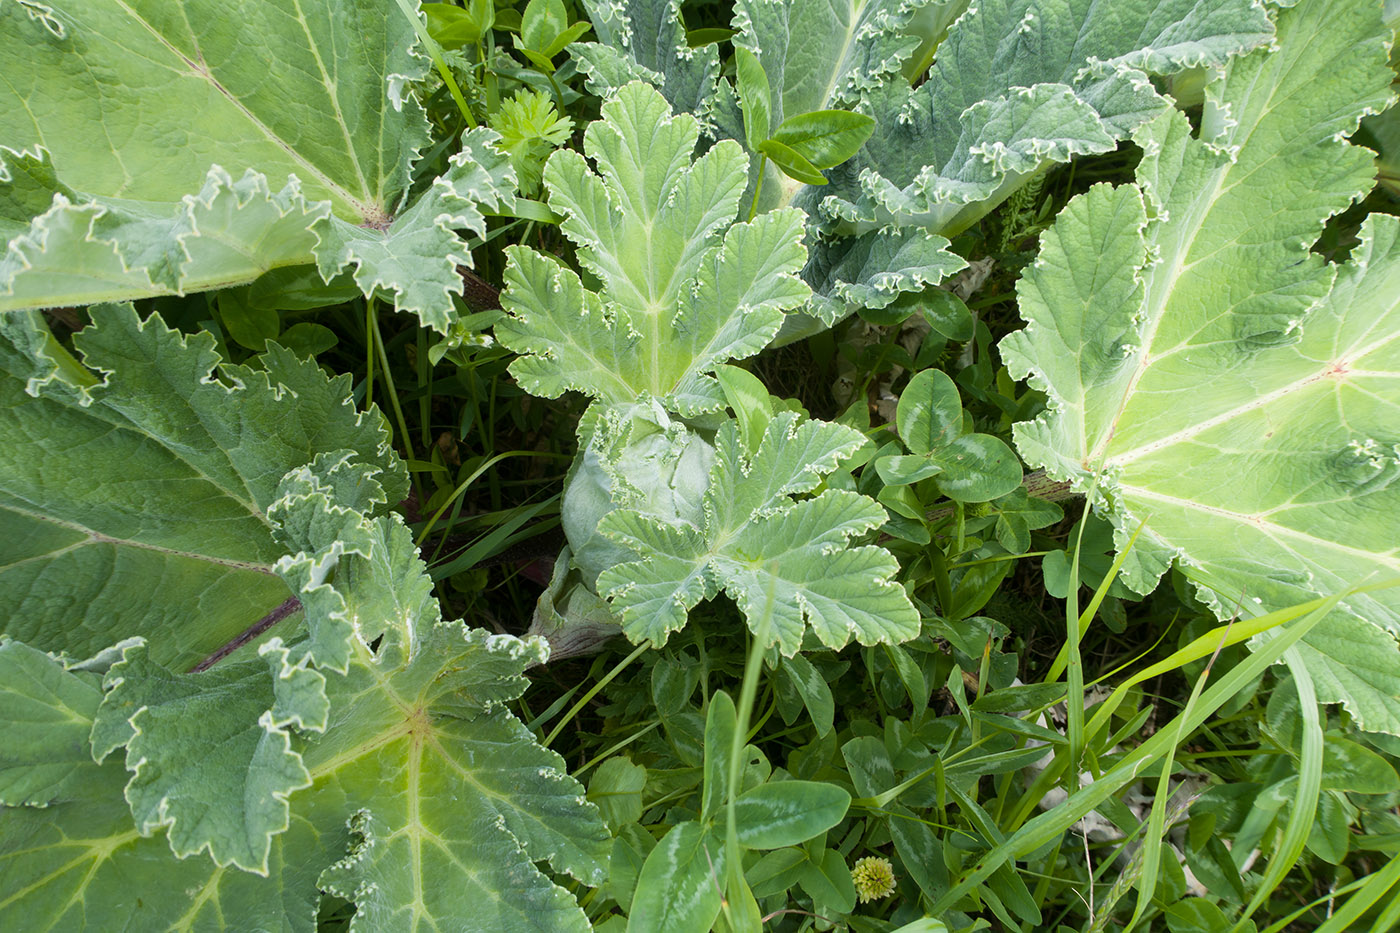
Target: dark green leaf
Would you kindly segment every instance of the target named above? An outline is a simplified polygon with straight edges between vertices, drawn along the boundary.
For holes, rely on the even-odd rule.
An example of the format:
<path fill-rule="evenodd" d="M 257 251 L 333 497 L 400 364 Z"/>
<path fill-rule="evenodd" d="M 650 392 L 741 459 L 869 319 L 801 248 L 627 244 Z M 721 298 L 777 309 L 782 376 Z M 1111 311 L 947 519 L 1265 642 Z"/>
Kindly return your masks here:
<path fill-rule="evenodd" d="M 687 31 L 686 37 L 688 48 L 698 48 L 708 45 L 728 40 L 736 34 L 735 30 L 723 28 L 700 28 Z"/>
<path fill-rule="evenodd" d="M 813 185 L 827 185 L 827 179 L 804 156 L 782 143 L 770 138 L 759 144 L 757 148 L 760 153 L 766 156 L 786 174 L 799 181 Z"/>
<path fill-rule="evenodd" d="M 757 56 L 747 48 L 739 47 L 735 53 L 737 88 L 743 114 L 746 140 L 750 149 L 757 150 L 760 144 L 768 138 L 771 118 L 771 92 L 768 78 Z"/>
<path fill-rule="evenodd" d="M 705 831 L 698 822 L 689 821 L 676 824 L 651 852 L 643 866 L 629 913 L 628 930 L 634 933 L 651 933 L 663 930 L 669 933 L 708 933 L 721 907 L 719 879 L 723 878 L 726 865 L 726 848 L 722 837 Z"/>
<path fill-rule="evenodd" d="M 568 26 L 567 11 L 562 0 L 530 0 L 521 16 L 521 26 L 520 37 L 524 49 L 536 52 L 548 58 L 547 51 Z"/>
<path fill-rule="evenodd" d="M 915 375 L 901 393 L 897 407 L 896 422 L 900 436 L 911 452 L 921 454 L 942 450 L 963 434 L 963 411 L 957 387 L 946 373 L 936 369 L 929 369 Z"/>
<path fill-rule="evenodd" d="M 850 159 L 873 133 L 875 121 L 867 115 L 841 110 L 818 110 L 786 118 L 773 133 L 772 138 L 800 154 L 819 170 L 832 168 Z"/>
<path fill-rule="evenodd" d="M 850 805 L 850 795 L 839 786 L 827 783 L 803 781 L 783 781 L 760 785 L 740 796 L 733 802 L 739 842 L 746 847 L 757 849 L 771 849 L 798 844 L 819 835 L 837 824 L 845 815 Z"/>
<path fill-rule="evenodd" d="M 931 456 L 943 467 L 937 480 L 940 491 L 949 498 L 962 502 L 985 502 L 1006 494 L 1020 485 L 1023 477 L 1020 461 L 1008 445 L 999 439 L 987 434 L 969 434 L 958 438 Z"/>
<path fill-rule="evenodd" d="M 962 300 L 946 289 L 937 288 L 927 290 L 919 295 L 917 299 L 925 319 L 933 330 L 949 340 L 962 342 L 972 339 L 975 330 L 973 315 Z"/>

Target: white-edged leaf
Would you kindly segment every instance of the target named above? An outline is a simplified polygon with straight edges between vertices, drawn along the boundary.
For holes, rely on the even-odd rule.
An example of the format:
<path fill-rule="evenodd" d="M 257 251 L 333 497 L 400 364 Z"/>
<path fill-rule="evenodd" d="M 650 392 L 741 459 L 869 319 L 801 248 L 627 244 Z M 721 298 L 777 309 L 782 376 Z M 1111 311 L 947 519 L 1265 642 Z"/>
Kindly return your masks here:
<path fill-rule="evenodd" d="M 471 262 L 457 229 L 483 226 L 477 202 L 497 206 L 515 182 L 475 134 L 453 166 L 416 204 L 402 210 L 412 162 L 430 137 L 423 109 L 404 86 L 426 74 L 427 60 L 413 50 L 415 24 L 375 0 L 236 0 L 213 7 L 191 0 L 52 0 L 43 4 L 0 5 L 0 39 L 9 52 L 0 64 L 0 207 L 0 311 L 74 305 L 196 291 L 250 282 L 271 269 L 316 262 L 327 276 L 353 262 L 365 293 L 382 292 L 441 332 L 455 317 L 451 296 L 463 291 L 454 266 Z"/>
<path fill-rule="evenodd" d="M 1120 546 L 1146 521 L 1121 577 L 1135 591 L 1148 593 L 1174 558 L 1207 574 L 1212 585 L 1202 593 L 1221 617 L 1281 608 L 1376 577 L 1400 576 L 1394 517 L 1400 513 L 1400 246 L 1395 220 L 1377 216 L 1368 221 L 1350 263 L 1337 269 L 1308 251 L 1325 220 L 1372 187 L 1371 154 L 1344 141 L 1362 116 L 1389 103 L 1389 74 L 1380 12 L 1359 4 L 1314 0 L 1278 13 L 1279 49 L 1238 59 L 1208 85 L 1199 140 L 1182 114 L 1169 113 L 1142 127 L 1134 138 L 1144 151 L 1137 186 L 1097 187 L 1073 201 L 1042 240 L 1041 255 L 1019 284 L 1020 304 L 1029 326 L 1001 345 L 1009 367 L 1049 392 L 1050 411 L 1015 430 L 1022 456 L 1084 490 L 1096 485 Z M 1300 644 L 1324 702 L 1343 702 L 1367 730 L 1400 732 L 1400 604 L 1392 591 L 1352 597 Z"/>
<path fill-rule="evenodd" d="M 462 296 L 464 285 L 457 266 L 472 266 L 472 259 L 466 243 L 456 231 L 466 228 L 479 236 L 486 234 L 482 205 L 497 209 L 512 198 L 517 181 L 509 157 L 495 147 L 500 138 L 493 130 L 476 129 L 464 134 L 461 150 L 450 158 L 450 166 L 410 208 L 392 220 L 386 229 L 351 223 L 332 217 L 316 256 L 319 272 L 329 282 L 348 265 L 354 265 L 354 279 L 366 295 L 390 294 L 398 310 L 416 314 L 425 325 L 445 334 L 456 315 L 451 296 Z"/>
<path fill-rule="evenodd" d="M 580 155 L 563 149 L 551 156 L 544 175 L 552 209 L 564 215 L 562 229 L 578 247 L 579 261 L 603 283 L 597 292 L 586 289 L 574 272 L 528 248 L 511 247 L 502 304 L 511 316 L 495 325 L 500 343 L 522 355 L 510 368 L 529 392 L 552 397 L 572 388 L 619 406 L 649 395 L 679 409 L 716 394 L 699 388 L 707 371 L 727 360 L 752 356 L 764 347 L 781 326 L 784 311 L 800 305 L 809 292 L 795 275 L 806 256 L 801 244 L 802 216 L 796 211 L 773 212 L 747 224 L 733 224 L 746 158 L 734 142 L 723 142 L 692 163 L 699 127 L 689 115 L 672 116 L 662 96 L 644 84 L 629 84 L 601 108 L 604 116 L 585 131 L 585 150 L 597 166 L 596 175 Z"/>
<path fill-rule="evenodd" d="M 680 0 L 582 0 L 599 43 L 572 43 L 571 52 L 588 78 L 588 90 L 604 98 L 634 79 L 646 80 L 663 93 L 673 110 L 704 118 L 712 104 L 719 71 L 719 58 L 715 46 L 691 50 L 679 14 Z"/>
<path fill-rule="evenodd" d="M 186 669 L 294 596 L 272 567 L 285 552 L 268 517 L 283 475 L 326 450 L 348 450 L 382 471 L 374 488 L 398 502 L 408 486 L 378 414 L 358 413 L 351 402 L 349 377 L 329 378 L 315 365 L 274 346 L 260 358 L 264 367 L 221 366 L 212 335 L 181 336 L 153 317 L 142 322 L 129 306 L 95 307 L 94 322 L 73 340 L 86 363 L 105 378 L 89 388 L 69 381 L 41 351 L 44 333 L 26 314 L 0 318 L 0 487 L 0 625 L 7 635 L 42 649 L 85 657 L 125 637 L 144 635 L 156 662 Z M 93 381 L 93 374 L 80 370 L 72 378 Z"/>
<path fill-rule="evenodd" d="M 630 639 L 660 644 L 684 624 L 690 608 L 724 590 L 737 602 L 754 631 L 768 625 L 769 639 L 788 657 L 797 651 L 809 626 L 822 643 L 839 649 L 853 638 L 863 644 L 904 641 L 918 633 L 919 616 L 903 591 L 892 579 L 899 565 L 887 551 L 871 546 L 848 548 L 849 539 L 884 524 L 885 513 L 874 501 L 854 493 L 829 489 L 814 498 L 795 501 L 790 497 L 813 491 L 828 472 L 865 442 L 859 433 L 839 425 L 809 421 L 799 425 L 795 413 L 782 412 L 771 420 L 755 453 L 748 457 L 735 424 L 727 421 L 716 439 L 717 454 L 705 500 L 703 527 L 623 508 L 610 513 L 600 522 L 599 531 L 642 557 L 606 570 L 598 578 L 598 591 L 609 598 Z"/>

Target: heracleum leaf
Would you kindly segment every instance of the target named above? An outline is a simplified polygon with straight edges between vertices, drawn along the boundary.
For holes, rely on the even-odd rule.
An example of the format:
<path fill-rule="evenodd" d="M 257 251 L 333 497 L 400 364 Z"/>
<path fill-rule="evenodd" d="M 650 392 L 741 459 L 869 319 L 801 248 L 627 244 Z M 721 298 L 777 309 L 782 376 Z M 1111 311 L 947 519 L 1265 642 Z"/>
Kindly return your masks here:
<path fill-rule="evenodd" d="M 413 51 L 414 25 L 376 0 L 303 0 L 291 5 L 273 0 L 49 0 L 39 18 L 22 4 L 0 5 L 0 40 L 9 51 L 0 67 L 0 161 L 0 229 L 9 245 L 0 259 L 0 311 L 91 303 L 207 289 L 248 282 L 271 269 L 316 261 L 324 273 L 354 262 L 362 288 L 392 292 L 399 308 L 444 331 L 455 313 L 450 295 L 463 293 L 451 262 L 468 254 L 455 228 L 482 226 L 475 201 L 493 204 L 512 179 L 493 170 L 493 185 L 458 164 L 399 216 L 412 162 L 429 137 L 423 109 L 403 86 L 425 74 L 427 61 Z M 463 155 L 494 167 L 501 157 L 484 151 L 485 137 L 473 137 Z"/>
<path fill-rule="evenodd" d="M 126 746 L 126 765 L 133 775 L 124 792 L 143 837 L 166 825 L 171 849 L 177 858 L 186 858 L 207 848 L 216 863 L 259 873 L 267 872 L 272 837 L 289 827 L 288 796 L 311 783 L 300 756 L 292 750 L 290 732 L 268 712 L 273 703 L 273 682 L 267 664 L 257 661 L 226 665 L 200 674 L 176 674 L 151 661 L 144 643 L 129 646 L 103 679 L 106 692 L 92 725 L 92 751 L 100 761 L 116 748 Z M 303 669 L 302 676 L 317 676 Z"/>
<path fill-rule="evenodd" d="M 330 214 L 329 202 L 308 201 L 295 178 L 273 192 L 266 176 L 249 169 L 236 180 L 217 163 L 189 191 L 162 203 L 87 196 L 55 182 L 41 203 L 6 217 L 4 225 L 14 231 L 0 260 L 0 311 L 85 304 L 204 289 L 250 281 L 272 269 L 309 262 Z M 48 152 L 13 154 L 0 147 L 0 193 L 5 188 L 5 176 L 33 170 L 18 163 L 42 163 L 44 172 L 52 173 Z"/>
<path fill-rule="evenodd" d="M 1044 164 L 1082 153 L 1104 151 L 1167 105 L 1146 80 L 1146 73 L 1169 74 L 1187 68 L 1222 64 L 1232 56 L 1269 43 L 1273 31 L 1264 7 L 1249 0 L 1223 0 L 1205 9 L 1195 0 L 1127 0 L 1107 6 L 1082 0 L 1070 3 L 1041 0 L 991 0 L 978 4 L 950 28 L 926 80 L 913 90 L 894 80 L 865 95 L 866 106 L 877 121 L 875 135 L 851 167 L 860 174 L 863 193 L 834 215 L 874 220 L 882 209 L 900 223 L 913 222 L 949 235 L 966 227 L 1017 186 L 1016 179 Z"/>
<path fill-rule="evenodd" d="M 570 894 L 548 880 L 531 862 L 547 859 L 555 869 L 595 886 L 603 881 L 610 838 L 603 821 L 557 754 L 544 748 L 502 704 L 525 690 L 524 668 L 543 659 L 544 645 L 440 622 L 427 629 L 411 654 L 391 648 L 371 660 L 362 649 L 346 677 L 331 680 L 334 726 L 303 754 L 315 784 L 309 803 L 336 801 L 346 819 L 360 813 L 351 828 L 358 838 L 349 855 L 322 874 L 321 885 L 357 902 L 355 930 L 417 929 L 436 926 L 485 931 L 517 929 L 588 930 L 587 920 Z"/>
<path fill-rule="evenodd" d="M 96 770 L 88 740 L 91 720 L 101 699 L 101 675 L 69 673 L 64 664 L 49 655 L 21 643 L 0 640 L 0 729 L 6 737 L 0 748 L 0 806 L 45 806 L 55 801 L 83 797 L 88 793 Z"/>
<path fill-rule="evenodd" d="M 690 115 L 673 115 L 659 92 L 636 82 L 622 88 L 585 132 L 584 147 L 598 173 L 578 154 L 564 149 L 551 156 L 544 175 L 551 208 L 564 216 L 562 230 L 578 247 L 578 260 L 602 282 L 597 292 L 585 288 L 577 275 L 557 261 L 525 247 L 510 247 L 502 305 L 511 315 L 494 327 L 500 343 L 522 355 L 510 367 L 527 391 L 552 398 L 572 388 L 613 404 L 629 405 L 648 395 L 683 413 L 719 408 L 723 398 L 705 372 L 724 362 L 757 354 L 780 328 L 784 311 L 800 305 L 809 291 L 794 275 L 804 260 L 801 213 L 792 210 L 770 213 L 751 223 L 734 223 L 746 158 L 736 143 L 723 141 L 692 163 L 699 127 Z"/>
<path fill-rule="evenodd" d="M 317 863 L 284 859 L 284 846 L 300 850 L 299 856 L 323 846 L 332 851 L 346 844 L 345 831 L 331 822 L 319 829 L 295 816 L 287 832 L 272 838 L 266 878 L 231 867 L 218 868 L 209 858 L 174 859 L 168 841 L 159 834 L 145 838 L 135 828 L 121 789 L 129 776 L 117 756 L 97 765 L 87 738 L 98 706 L 102 670 L 129 646 L 69 666 L 13 641 L 0 649 L 4 662 L 19 661 L 23 671 L 0 696 L 0 716 L 5 716 L 7 733 L 40 741 L 15 743 L 13 761 L 27 763 L 30 778 L 61 764 L 67 776 L 23 807 L 7 796 L 0 818 L 0 927 L 55 932 L 108 929 L 114 916 L 134 929 L 225 930 L 234 917 L 243 928 L 308 933 L 315 928 Z M 44 733 L 9 732 L 16 711 L 29 730 L 44 722 Z M 7 767 L 1 774 L 17 774 Z"/>
<path fill-rule="evenodd" d="M 353 638 L 370 644 L 390 630 L 410 630 L 415 619 L 434 612 L 431 581 L 421 572 L 421 563 L 409 532 L 396 516 L 380 522 L 368 517 L 382 497 L 374 470 L 341 453 L 319 455 L 312 464 L 290 471 L 279 486 L 279 498 L 268 510 L 269 519 L 277 524 L 276 537 L 289 552 L 279 559 L 273 570 L 293 589 L 303 609 L 309 638 L 300 646 L 321 667 L 343 672 L 351 657 Z M 323 728 L 325 723 L 307 711 L 301 716 L 311 728 Z M 386 580 L 396 581 L 394 586 L 384 586 Z M 326 582 L 334 574 L 335 586 Z"/>
<path fill-rule="evenodd" d="M 59 378 L 32 348 L 35 333 L 22 315 L 3 319 L 0 344 L 0 574 L 0 625 L 7 635 L 42 649 L 85 657 L 125 637 L 144 635 L 156 662 L 185 669 L 294 596 L 273 569 L 286 550 L 276 539 L 268 515 L 283 475 L 324 450 L 347 450 L 386 471 L 379 478 L 392 502 L 404 496 L 407 478 L 393 456 L 381 417 L 354 410 L 348 375 L 329 380 L 319 367 L 274 346 L 261 358 L 263 369 L 220 365 L 211 335 L 179 335 L 154 318 L 142 322 L 130 307 L 95 308 L 95 322 L 73 339 L 86 363 L 105 377 L 101 383 L 85 389 Z"/>
<path fill-rule="evenodd" d="M 1343 141 L 1363 115 L 1386 106 L 1390 81 L 1379 11 L 1362 4 L 1316 0 L 1278 13 L 1279 50 L 1239 59 L 1208 85 L 1199 140 L 1183 116 L 1172 112 L 1145 125 L 1134 137 L 1144 152 L 1136 186 L 1097 187 L 1073 201 L 1042 240 L 1042 251 L 1017 290 L 1028 327 L 1001 345 L 1009 367 L 1048 391 L 1051 409 L 1038 420 L 1015 427 L 1022 455 L 1084 491 L 1096 485 L 1120 546 L 1146 521 L 1121 578 L 1137 592 L 1148 592 L 1174 558 L 1208 575 L 1213 583 L 1203 594 L 1221 616 L 1279 608 L 1342 589 L 1371 575 L 1400 574 L 1394 516 L 1400 513 L 1400 382 L 1400 240 L 1392 218 L 1373 216 L 1348 264 L 1336 269 L 1307 250 L 1326 220 L 1373 184 L 1370 154 Z M 1367 730 L 1400 732 L 1400 601 L 1385 591 L 1351 598 L 1300 644 L 1323 701 L 1344 703 Z"/>
<path fill-rule="evenodd" d="M 639 554 L 641 559 L 609 568 L 598 577 L 598 591 L 609 598 L 629 638 L 659 645 L 685 622 L 689 609 L 723 590 L 739 605 L 753 631 L 767 624 L 770 639 L 786 657 L 799 650 L 808 625 L 822 643 L 838 649 L 854 638 L 862 644 L 901 642 L 917 634 L 920 618 L 900 586 L 892 580 L 898 564 L 886 550 L 872 546 L 846 547 L 851 538 L 882 525 L 886 514 L 874 501 L 853 493 L 830 489 L 813 498 L 794 501 L 791 496 L 812 492 L 837 463 L 865 443 L 858 431 L 818 421 L 798 424 L 795 413 L 785 412 L 773 417 L 756 452 L 749 457 L 732 421 L 720 429 L 700 526 L 624 508 L 610 513 L 600 523 L 600 532 Z"/>
<path fill-rule="evenodd" d="M 330 586 L 341 589 L 360 633 L 382 632 L 379 638 L 356 637 L 344 674 L 295 667 L 290 679 L 320 678 L 320 690 L 284 685 L 288 649 L 274 639 L 257 660 L 193 675 L 172 674 L 149 663 L 141 646 L 129 646 L 107 675 L 107 692 L 91 726 L 93 752 L 102 756 L 124 747 L 131 780 L 125 791 L 138 821 L 116 819 L 107 801 L 55 805 L 42 825 L 22 810 L 5 812 L 7 832 L 0 835 L 0 924 L 39 930 L 104 929 L 98 912 L 132 896 L 142 900 L 120 915 L 143 927 L 218 928 L 203 901 L 212 898 L 232 917 L 272 929 L 311 931 L 318 890 L 326 889 L 356 902 L 355 930 L 382 931 L 448 927 L 472 931 L 589 929 L 574 898 L 534 867 L 537 860 L 593 886 L 603 881 L 610 838 L 599 814 L 553 752 L 542 747 L 504 705 L 525 690 L 524 668 L 544 660 L 546 645 L 442 622 L 435 600 L 419 598 L 428 586 L 424 565 L 341 559 Z M 219 861 L 258 853 L 252 843 L 265 846 L 264 876 L 215 868 L 209 859 L 174 857 L 207 844 Z M 395 515 L 370 521 L 385 528 L 368 532 L 412 553 L 412 539 Z M 354 472 L 318 460 L 323 489 L 354 491 Z M 330 716 L 319 736 L 299 700 L 323 690 Z M 126 773 L 88 760 L 87 769 L 101 770 L 116 792 Z M 287 509 L 327 512 L 315 495 L 303 495 Z M 168 839 L 144 840 L 136 828 L 155 829 L 165 823 Z M 266 832 L 280 810 L 289 823 L 285 833 Z M 75 673 L 59 671 L 64 693 L 73 693 Z M 334 529 L 313 518 L 306 534 Z M 291 789 L 287 814 L 276 788 Z M 72 715 L 81 729 L 88 706 Z M 306 486 L 306 470 L 288 484 Z"/>
<path fill-rule="evenodd" d="M 47 933 L 109 930 L 116 916 L 132 929 L 216 932 L 234 927 L 289 933 L 313 933 L 320 894 L 316 887 L 317 864 L 304 861 L 306 851 L 345 845 L 346 833 L 334 824 L 319 828 L 295 818 L 289 831 L 274 839 L 269 864 L 271 879 L 230 867 L 221 868 L 205 857 L 175 860 L 163 836 L 144 838 L 132 827 L 131 813 L 120 793 L 125 773 L 120 764 L 110 762 L 98 769 L 108 782 L 111 794 L 98 801 L 62 802 L 43 809 L 25 808 L 3 811 L 4 832 L 0 834 L 0 921 L 6 928 Z"/>
<path fill-rule="evenodd" d="M 573 43 L 569 51 L 588 78 L 588 90 L 600 97 L 606 97 L 633 80 L 642 79 L 656 87 L 677 112 L 694 114 L 702 119 L 712 106 L 720 67 L 716 46 L 691 49 L 679 14 L 680 0 L 582 0 L 599 43 Z"/>
<path fill-rule="evenodd" d="M 964 230 L 1046 166 L 1080 154 L 1109 151 L 1135 127 L 1168 106 L 1147 81 L 1147 73 L 1168 74 L 1190 67 L 1215 64 L 1268 42 L 1273 32 L 1264 7 L 1250 0 L 1225 0 L 1205 5 L 1192 0 L 1125 0 L 1108 4 L 1077 0 L 996 0 L 932 9 L 893 0 L 863 3 L 804 0 L 780 4 L 755 1 L 736 4 L 736 44 L 755 49 L 774 86 L 775 119 L 833 106 L 853 107 L 875 118 L 874 135 L 853 159 L 826 175 L 832 184 L 821 188 L 765 183 L 763 209 L 792 204 L 804 208 L 832 239 L 813 248 L 814 263 L 803 275 L 818 295 L 807 317 L 790 317 L 779 340 L 785 343 L 828 326 L 861 306 L 872 290 L 880 294 L 882 308 L 902 292 L 918 291 L 961 268 L 961 261 L 947 262 L 936 276 L 907 276 L 897 254 L 865 242 L 915 228 L 920 236 L 943 238 Z M 928 76 L 912 88 L 900 69 L 922 37 L 935 43 L 946 29 Z M 728 121 L 717 119 L 723 135 L 735 136 Z"/>
<path fill-rule="evenodd" d="M 474 129 L 463 136 L 461 150 L 450 158 L 450 166 L 417 201 L 382 230 L 374 225 L 352 224 L 333 216 L 316 255 L 318 269 L 325 280 L 330 281 L 348 265 L 355 266 L 354 279 L 365 294 L 391 293 L 398 309 L 416 312 L 425 325 L 445 333 L 456 316 L 451 296 L 463 294 L 463 283 L 457 267 L 472 265 L 471 254 L 457 230 L 468 229 L 480 236 L 486 234 L 481 205 L 498 208 L 513 196 L 517 178 L 508 156 L 495 147 L 500 138 L 493 130 Z"/>
<path fill-rule="evenodd" d="M 887 308 L 904 294 L 920 292 L 946 279 L 966 266 L 966 260 L 948 249 L 949 242 L 946 238 L 915 227 L 884 229 L 866 236 L 845 238 L 820 238 L 811 246 L 809 260 L 800 275 L 812 287 L 813 295 L 805 311 L 821 321 L 835 323 L 855 308 L 874 310 Z"/>

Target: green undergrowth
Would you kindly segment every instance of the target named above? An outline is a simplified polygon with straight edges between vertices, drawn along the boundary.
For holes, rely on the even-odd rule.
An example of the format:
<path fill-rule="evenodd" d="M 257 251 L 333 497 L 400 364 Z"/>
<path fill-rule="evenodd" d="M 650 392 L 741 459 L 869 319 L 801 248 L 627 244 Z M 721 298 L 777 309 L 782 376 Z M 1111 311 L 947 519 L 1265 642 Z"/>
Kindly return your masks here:
<path fill-rule="evenodd" d="M 0 928 L 7 930 L 554 931 L 958 933 L 1333 933 L 1400 929 L 1400 433 L 1400 208 L 1395 179 L 1394 4 L 1353 0 L 1078 3 L 579 0 L 231 0 L 230 4 L 0 1 L 0 41 L 25 53 L 0 69 L 0 588 Z M 257 46 L 279 67 L 251 69 L 241 48 Z"/>

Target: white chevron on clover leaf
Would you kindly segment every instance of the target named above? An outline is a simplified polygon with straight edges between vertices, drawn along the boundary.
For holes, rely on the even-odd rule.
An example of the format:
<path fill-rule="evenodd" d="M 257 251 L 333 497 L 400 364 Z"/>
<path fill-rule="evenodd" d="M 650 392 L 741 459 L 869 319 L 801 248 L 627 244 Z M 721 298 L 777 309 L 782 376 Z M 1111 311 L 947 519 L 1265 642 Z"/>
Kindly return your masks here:
<path fill-rule="evenodd" d="M 718 409 L 724 401 L 707 372 L 725 361 L 755 355 L 780 328 L 785 311 L 801 304 L 809 292 L 795 274 L 804 261 L 801 213 L 790 210 L 769 213 L 750 223 L 734 223 L 747 160 L 735 142 L 723 142 L 692 162 L 700 128 L 689 114 L 672 116 L 664 98 L 648 86 L 637 82 L 622 88 L 585 132 L 584 149 L 597 166 L 596 174 L 579 154 L 561 149 L 550 158 L 544 174 L 551 209 L 563 215 L 562 231 L 578 246 L 578 259 L 602 284 L 597 292 L 585 288 L 577 275 L 552 258 L 523 247 L 510 247 L 502 305 L 511 315 L 495 327 L 501 344 L 521 354 L 510 368 L 528 391 L 551 398 L 574 389 L 606 402 L 626 406 L 648 395 L 685 414 Z"/>
<path fill-rule="evenodd" d="M 897 643 L 918 635 L 919 615 L 893 577 L 899 564 L 885 549 L 871 546 L 847 547 L 851 538 L 881 526 L 887 517 L 877 502 L 849 491 L 827 490 L 812 498 L 794 501 L 791 497 L 813 492 L 838 464 L 866 442 L 861 433 L 841 425 L 812 421 L 798 423 L 796 413 L 784 412 L 772 417 L 755 452 L 747 454 L 734 421 L 727 421 L 719 431 L 701 525 L 623 507 L 607 514 L 599 525 L 600 533 L 636 552 L 638 559 L 603 570 L 598 579 L 598 593 L 608 597 L 629 638 L 659 645 L 684 624 L 691 607 L 724 591 L 735 600 L 755 633 L 767 625 L 770 641 L 789 657 L 801 647 L 808 625 L 821 643 L 838 649 L 853 639 L 862 644 Z"/>
<path fill-rule="evenodd" d="M 514 177 L 484 131 L 467 135 L 462 153 L 416 204 L 403 206 L 410 166 L 430 137 L 422 107 L 401 88 L 426 72 L 426 61 L 413 50 L 413 24 L 375 0 L 304 0 L 291 6 L 271 0 L 238 0 L 214 5 L 194 0 L 50 0 L 41 18 L 17 3 L 0 4 L 0 38 L 8 52 L 0 66 L 0 236 L 0 311 L 73 305 L 197 291 L 245 283 L 277 267 L 315 263 L 327 277 L 351 263 L 366 294 L 380 294 L 441 332 L 456 318 L 452 297 L 463 293 L 455 268 L 471 259 L 458 230 L 484 231 L 479 203 L 496 208 L 513 195 Z M 273 83 L 256 48 L 284 65 Z"/>
<path fill-rule="evenodd" d="M 1114 524 L 1119 548 L 1146 522 L 1124 567 L 1123 580 L 1137 592 L 1148 593 L 1174 559 L 1199 570 L 1212 584 L 1201 593 L 1221 617 L 1281 608 L 1363 582 L 1400 576 L 1400 547 L 1395 534 L 1400 497 L 1400 228 L 1392 217 L 1372 216 L 1347 264 L 1334 267 L 1309 250 L 1326 220 L 1373 186 L 1371 153 L 1344 142 L 1362 117 L 1389 104 L 1386 32 L 1378 8 L 1351 0 L 1310 0 L 1278 13 L 1278 49 L 1237 59 L 1208 82 L 1199 132 L 1180 113 L 1169 112 L 1142 126 L 1133 137 L 1144 153 L 1135 185 L 1095 187 L 1065 207 L 1017 289 L 1028 327 L 1001 343 L 1010 370 L 1047 390 L 1051 410 L 1014 431 L 1023 458 L 1095 495 Z M 1344 703 L 1367 730 L 1400 733 L 1400 597 L 1388 590 L 1353 597 L 1299 644 L 1323 701 Z"/>

